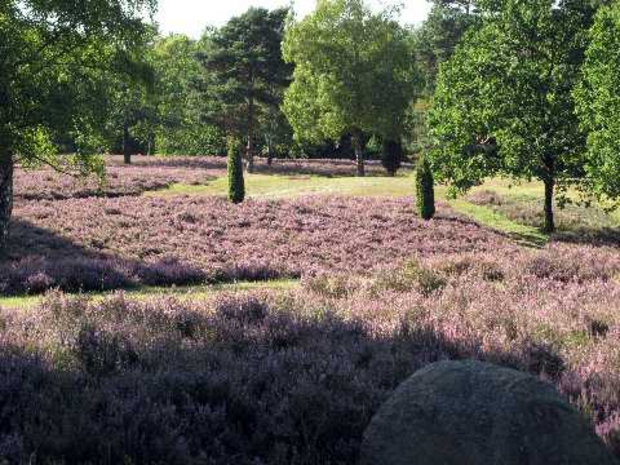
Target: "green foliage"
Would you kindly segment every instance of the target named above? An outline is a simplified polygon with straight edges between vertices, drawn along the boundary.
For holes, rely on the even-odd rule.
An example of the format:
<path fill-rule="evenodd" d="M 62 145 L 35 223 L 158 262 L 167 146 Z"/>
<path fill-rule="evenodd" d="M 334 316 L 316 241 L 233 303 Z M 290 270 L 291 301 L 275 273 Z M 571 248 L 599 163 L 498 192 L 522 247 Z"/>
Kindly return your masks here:
<path fill-rule="evenodd" d="M 435 1 L 427 20 L 412 34 L 417 65 L 424 80 L 426 95 L 432 95 L 440 65 L 450 59 L 456 47 L 467 30 L 478 22 L 477 12 L 473 7 L 473 2 L 468 0 L 460 1 L 441 1 Z"/>
<path fill-rule="evenodd" d="M 110 68 L 102 72 L 102 78 L 106 83 L 107 98 L 106 107 L 101 109 L 107 116 L 107 129 L 109 145 L 114 152 L 122 151 L 125 157 L 125 162 L 130 163 L 132 154 L 138 151 L 145 151 L 150 154 L 153 145 L 158 117 L 155 105 L 155 72 L 152 55 L 154 31 L 148 29 L 131 50 L 119 55 Z M 138 145 L 142 145 L 145 150 L 136 150 Z"/>
<path fill-rule="evenodd" d="M 585 46 L 585 32 L 590 25 L 593 9 L 582 2 L 567 1 L 557 4 L 552 0 L 535 0 L 527 3 L 517 0 L 506 0 L 502 2 L 481 2 L 484 14 L 480 28 L 468 32 L 452 58 L 441 70 L 437 85 L 430 123 L 435 142 L 433 165 L 440 180 L 450 182 L 454 193 L 466 190 L 482 181 L 485 177 L 500 174 L 523 179 L 539 178 L 547 185 L 546 217 L 548 230 L 553 230 L 553 193 L 556 186 L 565 188 L 568 182 L 583 177 L 585 137 L 578 125 L 572 91 L 579 77 Z"/>
<path fill-rule="evenodd" d="M 236 203 L 242 203 L 245 197 L 245 188 L 243 168 L 241 153 L 241 147 L 238 141 L 231 137 L 228 142 L 228 158 L 227 162 L 228 176 L 228 197 L 231 202 Z"/>
<path fill-rule="evenodd" d="M 229 21 L 224 27 L 212 33 L 209 39 L 209 47 L 205 49 L 201 55 L 203 65 L 210 74 L 206 91 L 213 104 L 204 111 L 207 119 L 216 124 L 228 134 L 246 141 L 248 145 L 248 167 L 251 171 L 256 135 L 259 129 L 265 129 L 272 139 L 277 132 L 277 125 L 282 123 L 282 118 L 278 119 L 277 115 L 282 96 L 283 88 L 289 83 L 291 68 L 282 59 L 281 46 L 288 9 L 280 9 L 271 11 L 261 8 L 250 8 L 246 13 Z"/>
<path fill-rule="evenodd" d="M 425 156 L 421 156 L 418 160 L 416 167 L 416 206 L 419 216 L 426 220 L 432 219 L 435 214 L 434 183 L 433 175 L 430 164 Z"/>
<path fill-rule="evenodd" d="M 585 167 L 592 192 L 602 200 L 620 199 L 620 102 L 618 98 L 620 91 L 620 4 L 601 8 L 590 34 L 590 44 L 586 54 L 586 60 L 583 69 L 583 80 L 574 93 L 583 128 L 589 133 L 588 140 L 589 155 Z"/>
<path fill-rule="evenodd" d="M 401 166 L 403 157 L 403 149 L 401 141 L 396 141 L 389 139 L 385 139 L 383 142 L 383 148 L 381 161 L 384 168 L 385 168 L 389 175 L 394 176 Z"/>
<path fill-rule="evenodd" d="M 214 124 L 203 121 L 202 115 L 213 102 L 207 95 L 208 77 L 204 75 L 204 71 L 196 56 L 204 52 L 210 45 L 208 34 L 200 41 L 193 40 L 184 35 L 171 35 L 164 38 L 158 38 L 153 45 L 153 64 L 156 76 L 156 88 L 155 92 L 158 121 L 155 136 L 155 143 L 158 153 L 188 155 L 218 155 L 226 153 L 226 141 L 222 130 Z"/>
<path fill-rule="evenodd" d="M 336 141 L 344 134 L 352 134 L 363 173 L 362 133 L 393 137 L 401 136 L 405 112 L 414 94 L 416 78 L 413 67 L 413 61 L 406 33 L 393 18 L 393 11 L 387 10 L 377 14 L 373 13 L 362 0 L 326 0 L 318 3 L 316 11 L 299 22 L 292 22 L 288 27 L 283 47 L 285 59 L 295 64 L 294 79 L 285 96 L 284 109 L 298 140 L 321 141 L 328 139 Z"/>
<path fill-rule="evenodd" d="M 0 146 L 0 152 L 18 156 L 19 160 L 28 163 L 45 163 L 61 169 L 65 168 L 62 158 L 56 154 L 60 151 L 71 151 L 77 154 L 76 162 L 83 161 L 79 171 L 100 165 L 89 160 L 91 153 L 101 149 L 106 114 L 104 109 L 107 83 L 102 74 L 101 69 L 111 69 L 139 42 L 146 32 L 143 15 L 155 7 L 155 0 L 125 0 L 118 2 L 94 0 L 87 3 L 61 0 L 40 1 L 36 0 L 6 0 L 0 3 Z M 46 151 L 44 157 L 34 148 L 39 147 L 43 136 L 47 139 L 45 145 L 55 149 Z"/>

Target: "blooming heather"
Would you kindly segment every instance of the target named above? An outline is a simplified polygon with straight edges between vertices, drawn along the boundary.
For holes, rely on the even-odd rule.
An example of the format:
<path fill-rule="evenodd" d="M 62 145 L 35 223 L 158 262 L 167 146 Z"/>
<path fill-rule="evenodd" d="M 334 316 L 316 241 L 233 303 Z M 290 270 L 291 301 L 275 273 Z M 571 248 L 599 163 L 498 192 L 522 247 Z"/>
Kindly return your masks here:
<path fill-rule="evenodd" d="M 215 294 L 198 302 L 161 297 L 145 301 L 130 300 L 121 293 L 101 301 L 50 293 L 38 308 L 27 312 L 3 310 L 0 316 L 0 455 L 18 463 L 36 452 L 40 461 L 153 463 L 269 464 L 356 463 L 362 434 L 374 413 L 395 388 L 416 370 L 437 360 L 475 358 L 530 372 L 551 383 L 587 417 L 610 449 L 620 456 L 620 379 L 617 368 L 620 343 L 620 261 L 610 250 L 552 248 L 547 251 L 519 251 L 504 255 L 495 252 L 426 257 L 401 268 L 379 271 L 365 277 L 307 278 L 301 290 Z"/>
<path fill-rule="evenodd" d="M 0 261 L 0 285 L 6 293 L 40 291 L 48 287 L 60 287 L 67 290 L 125 287 L 124 281 L 139 283 L 143 281 L 136 268 L 146 269 L 165 261 L 190 270 L 188 282 L 196 282 L 196 270 L 202 273 L 206 282 L 311 276 L 317 273 L 339 271 L 362 272 L 389 265 L 396 265 L 415 255 L 446 254 L 514 248 L 507 239 L 444 210 L 433 224 L 423 222 L 415 214 L 412 199 L 380 199 L 336 197 L 309 197 L 287 201 L 248 201 L 241 205 L 232 205 L 223 198 L 174 196 L 165 198 L 149 197 L 93 198 L 53 201 L 21 202 L 16 207 L 13 240 L 9 248 L 9 260 Z M 27 288 L 31 278 L 37 281 L 35 288 Z M 82 277 L 94 276 L 89 282 L 79 283 Z M 180 270 L 174 283 L 183 284 Z M 97 284 L 96 273 L 101 273 L 101 286 Z M 73 261 L 81 264 L 76 269 L 70 265 Z"/>

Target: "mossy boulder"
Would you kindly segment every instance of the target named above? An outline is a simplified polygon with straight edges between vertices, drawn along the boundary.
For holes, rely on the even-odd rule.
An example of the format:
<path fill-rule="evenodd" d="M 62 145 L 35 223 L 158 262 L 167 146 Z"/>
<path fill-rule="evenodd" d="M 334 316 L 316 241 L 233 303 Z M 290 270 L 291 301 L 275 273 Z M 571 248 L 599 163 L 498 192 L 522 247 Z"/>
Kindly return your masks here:
<path fill-rule="evenodd" d="M 395 393 L 380 409 L 373 419 L 365 434 L 359 465 L 608 465 L 617 463 L 580 413 L 564 400 L 551 385 L 525 373 L 476 361 L 436 363 L 421 370 L 400 386 Z"/>

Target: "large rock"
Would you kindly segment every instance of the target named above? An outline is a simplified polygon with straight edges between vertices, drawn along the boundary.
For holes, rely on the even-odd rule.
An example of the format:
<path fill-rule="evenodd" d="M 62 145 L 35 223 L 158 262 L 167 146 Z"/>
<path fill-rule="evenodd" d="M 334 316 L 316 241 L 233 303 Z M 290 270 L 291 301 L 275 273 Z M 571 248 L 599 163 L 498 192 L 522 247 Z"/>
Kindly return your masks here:
<path fill-rule="evenodd" d="M 440 362 L 419 371 L 406 381 L 382 407 L 373 419 L 365 434 L 360 465 L 603 465 L 617 463 L 579 413 L 558 395 L 553 387 L 525 373 L 475 361 L 461 362 Z"/>

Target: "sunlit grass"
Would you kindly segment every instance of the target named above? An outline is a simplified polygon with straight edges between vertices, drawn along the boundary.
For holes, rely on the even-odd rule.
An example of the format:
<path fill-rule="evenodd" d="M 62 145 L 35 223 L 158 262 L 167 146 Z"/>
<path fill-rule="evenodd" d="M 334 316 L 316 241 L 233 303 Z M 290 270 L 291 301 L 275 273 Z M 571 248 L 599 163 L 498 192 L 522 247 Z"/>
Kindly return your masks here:
<path fill-rule="evenodd" d="M 328 195 L 364 196 L 375 197 L 403 197 L 412 195 L 414 191 L 414 181 L 412 176 L 408 175 L 393 177 L 338 177 L 310 176 L 306 175 L 292 176 L 256 174 L 246 175 L 245 179 L 248 198 L 265 199 L 287 199 L 309 195 L 323 194 Z M 227 178 L 222 177 L 203 185 L 195 185 L 176 184 L 166 189 L 146 194 L 158 196 L 165 195 L 216 195 L 223 196 L 227 194 L 228 185 Z"/>
<path fill-rule="evenodd" d="M 536 246 L 542 246 L 548 241 L 548 237 L 537 228 L 515 222 L 498 212 L 486 207 L 473 204 L 462 199 L 458 199 L 450 202 L 450 204 L 454 210 L 469 217 L 478 223 L 485 226 L 507 234 L 519 242 L 525 245 Z"/>
<path fill-rule="evenodd" d="M 125 290 L 124 292 L 133 299 L 142 300 L 158 296 L 171 295 L 175 296 L 182 300 L 199 300 L 208 298 L 219 292 L 236 292 L 258 290 L 286 290 L 295 288 L 300 282 L 296 280 L 271 280 L 269 281 L 225 283 L 210 285 L 167 287 L 150 287 L 146 286 Z M 0 307 L 9 309 L 30 308 L 37 305 L 41 300 L 43 296 L 25 296 L 0 297 Z M 112 291 L 108 292 L 90 292 L 84 294 L 96 300 L 101 300 L 118 291 Z"/>

